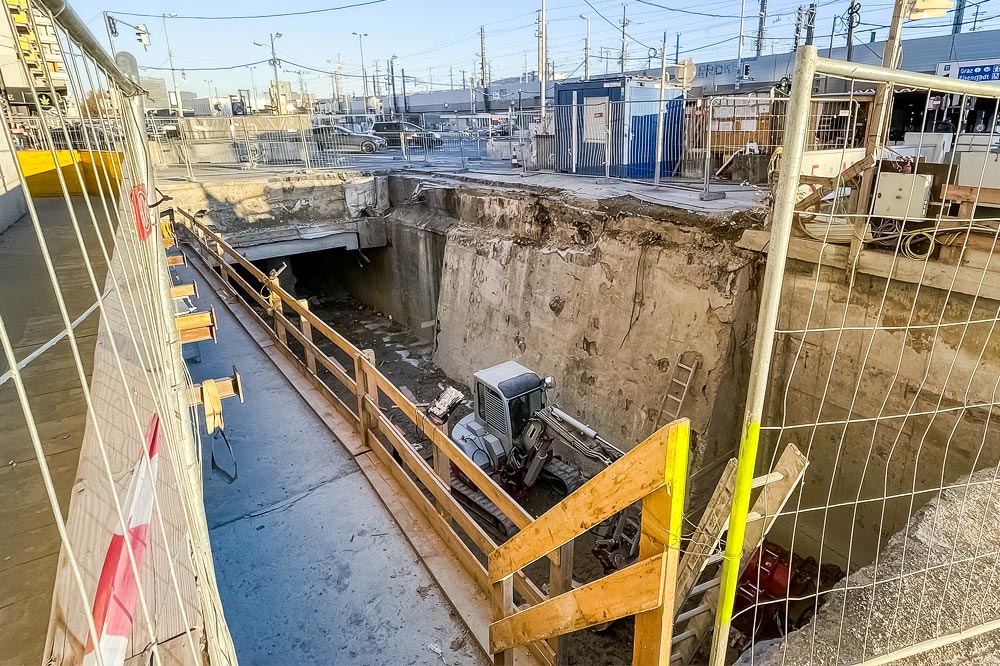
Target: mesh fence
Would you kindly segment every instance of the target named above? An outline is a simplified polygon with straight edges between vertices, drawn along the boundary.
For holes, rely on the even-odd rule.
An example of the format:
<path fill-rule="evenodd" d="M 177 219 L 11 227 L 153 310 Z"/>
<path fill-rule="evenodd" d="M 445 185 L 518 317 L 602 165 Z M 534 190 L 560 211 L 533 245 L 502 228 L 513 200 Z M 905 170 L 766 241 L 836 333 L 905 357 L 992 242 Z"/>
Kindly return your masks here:
<path fill-rule="evenodd" d="M 996 659 L 997 641 L 982 634 L 997 626 L 1000 615 L 995 580 L 1000 553 L 998 390 L 1000 386 L 1000 294 L 995 253 L 1000 232 L 1000 176 L 996 154 L 1000 89 L 861 65 L 848 72 L 840 62 L 820 60 L 815 74 L 815 49 L 801 55 L 783 129 L 785 133 L 771 232 L 757 232 L 756 246 L 769 253 L 741 460 L 747 476 L 775 474 L 782 452 L 792 443 L 809 461 L 801 481 L 771 517 L 773 526 L 762 542 L 743 542 L 742 554 L 731 529 L 726 558 L 733 584 L 721 593 L 734 595 L 732 618 L 724 607 L 714 648 L 743 663 L 820 664 L 879 663 L 930 651 L 923 663 L 988 663 Z M 746 512 L 756 492 L 738 482 L 731 523 L 751 526 L 769 518 Z M 832 102 L 812 91 L 840 91 Z"/>
<path fill-rule="evenodd" d="M 29 632 L 5 631 L 0 646 L 0 662 L 118 664 L 133 658 L 148 663 L 236 663 L 218 595 L 201 496 L 200 460 L 175 316 L 162 230 L 150 201 L 155 190 L 146 146 L 140 91 L 116 69 L 70 8 L 62 6 L 57 19 L 42 2 L 9 2 L 0 25 L 20 53 L 4 65 L 5 84 L 23 80 L 25 104 L 0 107 L 2 192 L 0 196 L 0 243 L 8 251 L 0 300 L 0 406 L 4 426 L 0 444 L 9 468 L 4 480 L 2 533 L 9 555 L 5 571 L 5 612 Z M 28 595 L 29 590 L 44 590 L 42 602 Z"/>

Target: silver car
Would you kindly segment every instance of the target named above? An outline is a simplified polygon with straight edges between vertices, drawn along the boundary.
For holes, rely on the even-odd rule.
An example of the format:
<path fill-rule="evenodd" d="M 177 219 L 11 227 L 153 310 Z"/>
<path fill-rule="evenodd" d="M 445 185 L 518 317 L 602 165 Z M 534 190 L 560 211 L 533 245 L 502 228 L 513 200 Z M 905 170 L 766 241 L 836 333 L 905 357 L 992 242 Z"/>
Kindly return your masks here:
<path fill-rule="evenodd" d="M 374 134 L 358 133 L 338 125 L 316 127 L 310 130 L 310 139 L 315 142 L 320 150 L 330 150 L 338 152 L 358 152 L 370 154 L 385 149 L 387 143 L 385 139 Z"/>

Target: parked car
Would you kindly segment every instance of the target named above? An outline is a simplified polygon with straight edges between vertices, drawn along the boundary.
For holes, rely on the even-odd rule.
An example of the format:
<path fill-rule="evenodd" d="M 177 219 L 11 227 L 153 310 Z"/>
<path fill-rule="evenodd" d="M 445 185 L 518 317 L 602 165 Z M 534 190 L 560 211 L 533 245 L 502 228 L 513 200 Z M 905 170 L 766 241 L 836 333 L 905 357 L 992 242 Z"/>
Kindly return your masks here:
<path fill-rule="evenodd" d="M 429 131 L 413 123 L 398 121 L 376 121 L 372 127 L 372 133 L 385 139 L 388 145 L 397 147 L 401 145 L 401 141 L 405 141 L 408 147 L 438 147 L 443 145 L 443 141 L 439 133 Z"/>
<path fill-rule="evenodd" d="M 388 140 L 373 134 L 355 132 L 342 126 L 334 125 L 313 128 L 310 132 L 310 138 L 317 143 L 320 150 L 328 150 L 348 152 L 356 151 L 369 154 L 385 149 Z"/>

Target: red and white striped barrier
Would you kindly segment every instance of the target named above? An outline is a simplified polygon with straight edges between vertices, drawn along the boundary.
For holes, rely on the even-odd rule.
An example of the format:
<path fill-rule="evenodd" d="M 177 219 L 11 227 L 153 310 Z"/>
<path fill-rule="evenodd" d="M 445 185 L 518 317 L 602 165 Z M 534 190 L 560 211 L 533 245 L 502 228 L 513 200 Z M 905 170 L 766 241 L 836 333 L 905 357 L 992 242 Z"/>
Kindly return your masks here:
<path fill-rule="evenodd" d="M 110 541 L 99 580 L 93 607 L 93 617 L 99 643 L 96 648 L 89 637 L 84 658 L 84 666 L 95 666 L 101 662 L 106 666 L 119 666 L 125 661 L 138 595 L 138 585 L 131 568 L 123 530 L 119 523 Z M 142 455 L 133 470 L 122 509 L 126 519 L 137 571 L 141 571 L 147 547 L 158 461 L 157 451 L 160 435 L 160 423 L 158 415 L 154 413 L 147 430 L 144 443 L 148 451 L 148 458 Z M 101 656 L 100 662 L 96 653 L 99 649 Z"/>

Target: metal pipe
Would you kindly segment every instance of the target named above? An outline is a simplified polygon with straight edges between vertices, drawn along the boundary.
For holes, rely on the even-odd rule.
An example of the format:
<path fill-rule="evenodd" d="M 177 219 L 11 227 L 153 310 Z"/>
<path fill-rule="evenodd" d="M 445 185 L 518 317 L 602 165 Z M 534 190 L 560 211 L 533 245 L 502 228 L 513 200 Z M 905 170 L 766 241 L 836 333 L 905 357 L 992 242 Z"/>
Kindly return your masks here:
<path fill-rule="evenodd" d="M 994 85 L 951 78 L 946 79 L 937 76 L 900 70 L 890 70 L 879 66 L 821 58 L 817 59 L 816 73 L 846 78 L 856 78 L 860 80 L 878 83 L 884 82 L 903 86 L 927 88 L 934 90 L 946 88 L 949 93 L 994 99 L 1000 98 L 1000 89 Z"/>
<path fill-rule="evenodd" d="M 804 46 L 797 51 L 792 90 L 788 103 L 787 124 L 782 159 L 773 211 L 770 247 L 764 278 L 748 390 L 748 397 L 743 426 L 729 526 L 721 575 L 718 611 L 716 615 L 710 662 L 711 666 L 725 666 L 727 645 L 741 564 L 752 484 L 756 463 L 760 426 L 769 374 L 785 266 L 803 154 L 808 133 L 813 79 L 817 68 L 818 55 L 815 46 Z"/>
<path fill-rule="evenodd" d="M 114 61 L 102 47 L 81 19 L 64 0 L 36 0 L 51 13 L 54 20 L 81 49 L 88 56 L 99 66 L 106 71 L 108 75 L 123 92 L 128 95 L 143 95 L 147 92 L 136 83 L 130 79 L 119 69 Z"/>

